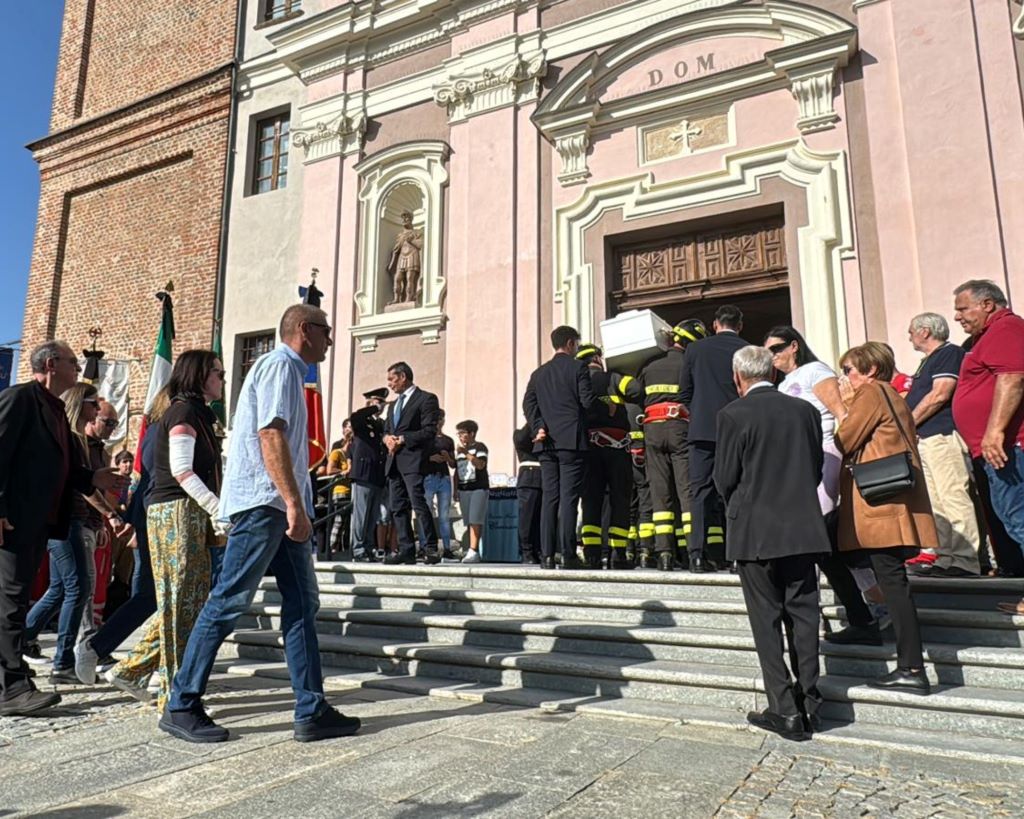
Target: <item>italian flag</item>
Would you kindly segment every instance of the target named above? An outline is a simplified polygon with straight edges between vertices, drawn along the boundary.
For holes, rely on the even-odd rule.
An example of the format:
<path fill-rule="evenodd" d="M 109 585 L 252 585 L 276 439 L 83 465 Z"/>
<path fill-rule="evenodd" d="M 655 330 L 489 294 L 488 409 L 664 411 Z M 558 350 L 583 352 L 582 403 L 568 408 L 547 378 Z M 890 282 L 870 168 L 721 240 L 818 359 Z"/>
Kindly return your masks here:
<path fill-rule="evenodd" d="M 151 366 L 150 380 L 144 407 L 144 413 L 140 429 L 134 468 L 137 473 L 141 472 L 141 445 L 147 429 L 147 418 L 157 395 L 170 379 L 172 368 L 172 344 L 175 334 L 172 297 L 170 293 L 171 287 L 169 284 L 167 290 L 156 293 L 162 304 L 161 320 Z"/>

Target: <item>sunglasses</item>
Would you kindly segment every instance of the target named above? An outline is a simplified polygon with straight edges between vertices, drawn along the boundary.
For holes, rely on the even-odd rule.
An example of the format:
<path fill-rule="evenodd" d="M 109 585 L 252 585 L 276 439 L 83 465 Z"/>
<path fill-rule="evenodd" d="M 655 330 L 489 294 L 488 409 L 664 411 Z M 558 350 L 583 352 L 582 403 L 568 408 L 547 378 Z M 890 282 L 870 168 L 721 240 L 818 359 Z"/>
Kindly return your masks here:
<path fill-rule="evenodd" d="M 781 342 L 771 345 L 767 348 L 773 356 L 779 354 L 785 350 L 790 347 L 791 342 Z"/>
<path fill-rule="evenodd" d="M 845 365 L 841 368 L 844 375 L 849 375 L 855 368 L 850 365 Z"/>
<path fill-rule="evenodd" d="M 319 327 L 323 329 L 325 334 L 328 338 L 331 336 L 332 330 L 331 326 L 323 323 L 306 322 L 307 326 L 312 326 Z"/>
<path fill-rule="evenodd" d="M 103 422 L 104 427 L 111 429 L 116 428 L 119 422 L 114 419 L 104 419 Z"/>
<path fill-rule="evenodd" d="M 225 379 L 226 375 L 226 370 L 222 369 L 212 369 L 210 374 L 216 374 L 221 380 Z"/>

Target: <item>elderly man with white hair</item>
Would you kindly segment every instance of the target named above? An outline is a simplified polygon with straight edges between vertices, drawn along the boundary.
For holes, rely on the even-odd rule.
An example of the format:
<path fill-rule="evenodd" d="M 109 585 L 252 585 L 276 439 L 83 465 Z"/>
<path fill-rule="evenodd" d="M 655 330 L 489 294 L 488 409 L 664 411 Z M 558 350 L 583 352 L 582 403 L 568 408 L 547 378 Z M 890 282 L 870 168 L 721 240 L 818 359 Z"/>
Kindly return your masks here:
<path fill-rule="evenodd" d="M 965 353 L 962 347 L 949 342 L 949 327 L 944 317 L 935 313 L 922 313 L 911 319 L 908 338 L 916 350 L 925 356 L 916 373 L 906 401 L 913 414 L 919 440 L 919 451 L 938 533 L 938 546 L 934 561 L 915 562 L 907 568 L 915 575 L 932 577 L 955 577 L 976 576 L 980 574 L 979 558 L 980 536 L 975 509 L 971 498 L 966 445 L 954 426 L 952 403 Z"/>
<path fill-rule="evenodd" d="M 821 697 L 817 687 L 819 674 L 819 600 L 816 561 L 831 548 L 816 492 L 823 470 L 822 428 L 819 412 L 807 401 L 779 393 L 772 385 L 772 354 L 768 349 L 750 345 L 733 353 L 733 378 L 740 398 L 724 407 L 717 415 L 717 449 L 713 481 L 727 505 L 726 554 L 729 561 L 736 561 L 765 687 L 768 709 L 747 714 L 749 723 L 793 741 L 808 740 L 816 726 Z M 786 622 L 791 668 L 786 666 L 782 624 Z"/>

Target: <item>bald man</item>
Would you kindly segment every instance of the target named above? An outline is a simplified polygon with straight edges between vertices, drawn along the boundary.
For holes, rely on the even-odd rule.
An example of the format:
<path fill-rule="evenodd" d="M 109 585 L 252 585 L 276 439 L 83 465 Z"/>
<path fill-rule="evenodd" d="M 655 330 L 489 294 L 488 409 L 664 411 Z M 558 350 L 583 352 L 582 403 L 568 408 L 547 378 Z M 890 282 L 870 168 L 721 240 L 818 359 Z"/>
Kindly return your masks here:
<path fill-rule="evenodd" d="M 331 343 L 331 327 L 323 310 L 307 305 L 294 305 L 283 314 L 280 327 L 281 344 L 255 362 L 245 379 L 237 402 L 220 502 L 220 517 L 231 524 L 221 574 L 192 631 L 159 726 L 164 731 L 185 741 L 202 743 L 227 741 L 229 733 L 209 719 L 201 703 L 219 647 L 249 607 L 259 584 L 268 569 L 275 575 L 281 599 L 281 616 L 286 658 L 296 699 L 294 738 L 298 741 L 311 741 L 355 734 L 361 723 L 338 712 L 325 701 L 315 620 L 319 599 L 312 558 L 313 495 L 309 477 L 307 419 L 303 387 L 308 365 L 323 362 Z"/>

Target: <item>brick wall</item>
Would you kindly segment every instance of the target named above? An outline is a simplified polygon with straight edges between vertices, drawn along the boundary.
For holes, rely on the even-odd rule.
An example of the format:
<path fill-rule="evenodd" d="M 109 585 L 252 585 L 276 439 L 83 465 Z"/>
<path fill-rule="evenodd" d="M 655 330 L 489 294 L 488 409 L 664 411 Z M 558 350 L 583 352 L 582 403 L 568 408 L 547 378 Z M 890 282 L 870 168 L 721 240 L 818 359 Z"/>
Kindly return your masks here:
<path fill-rule="evenodd" d="M 186 82 L 230 61 L 233 55 L 236 0 L 66 0 L 64 21 L 51 121 L 51 131 L 63 130 L 77 121 L 92 118 Z"/>

